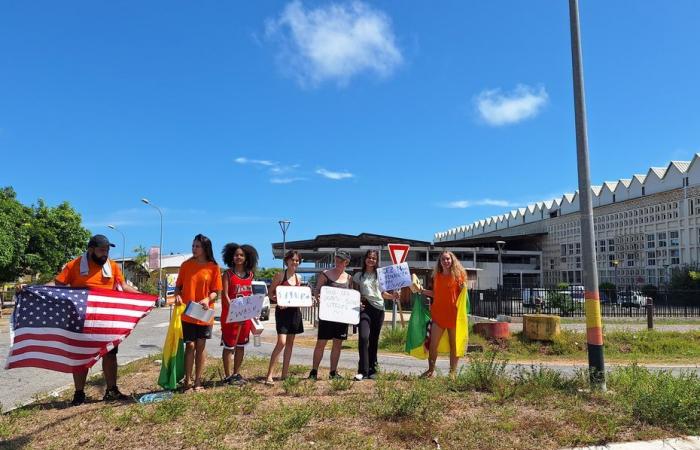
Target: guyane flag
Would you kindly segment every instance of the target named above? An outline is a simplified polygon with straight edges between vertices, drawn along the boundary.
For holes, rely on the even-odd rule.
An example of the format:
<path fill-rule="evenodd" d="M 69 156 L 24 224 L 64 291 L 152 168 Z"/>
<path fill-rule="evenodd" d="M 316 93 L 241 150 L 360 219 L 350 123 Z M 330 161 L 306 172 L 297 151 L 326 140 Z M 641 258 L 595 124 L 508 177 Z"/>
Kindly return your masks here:
<path fill-rule="evenodd" d="M 412 298 L 413 307 L 409 323 L 408 328 L 405 350 L 410 355 L 420 359 L 427 359 L 429 350 L 430 334 L 431 321 L 429 309 L 424 304 L 424 297 L 413 293 Z M 463 356 L 468 340 L 468 320 L 469 302 L 467 289 L 463 288 L 457 300 L 456 339 L 456 344 L 457 356 Z M 449 353 L 449 335 L 445 330 L 438 345 L 438 353 Z"/>
<path fill-rule="evenodd" d="M 163 355 L 161 368 L 158 381 L 158 384 L 165 389 L 173 390 L 177 388 L 177 384 L 184 376 L 184 349 L 183 334 L 181 322 L 181 316 L 184 310 L 185 304 L 173 307 L 173 312 L 163 348 Z"/>

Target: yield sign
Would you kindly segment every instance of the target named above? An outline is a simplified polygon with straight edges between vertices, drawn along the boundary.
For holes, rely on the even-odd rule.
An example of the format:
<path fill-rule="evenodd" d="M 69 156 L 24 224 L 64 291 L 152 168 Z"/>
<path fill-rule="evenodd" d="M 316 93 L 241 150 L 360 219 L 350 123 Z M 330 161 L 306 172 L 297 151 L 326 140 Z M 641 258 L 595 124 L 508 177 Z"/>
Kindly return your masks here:
<path fill-rule="evenodd" d="M 387 244 L 388 248 L 391 259 L 394 264 L 398 264 L 402 263 L 406 260 L 407 256 L 410 246 L 405 244 Z"/>

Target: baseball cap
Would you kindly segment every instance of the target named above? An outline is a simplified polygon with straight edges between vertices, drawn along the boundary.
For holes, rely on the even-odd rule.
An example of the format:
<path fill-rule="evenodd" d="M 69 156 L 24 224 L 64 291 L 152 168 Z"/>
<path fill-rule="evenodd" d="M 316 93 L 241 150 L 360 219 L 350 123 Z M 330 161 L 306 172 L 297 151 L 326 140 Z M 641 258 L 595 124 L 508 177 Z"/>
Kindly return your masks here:
<path fill-rule="evenodd" d="M 91 237 L 88 243 L 88 247 L 102 247 L 106 246 L 115 247 L 115 245 L 109 242 L 108 238 L 106 236 L 99 234 L 98 234 Z"/>
<path fill-rule="evenodd" d="M 335 253 L 335 257 L 338 258 L 348 261 L 350 261 L 351 257 L 349 252 L 344 250 L 337 250 Z"/>

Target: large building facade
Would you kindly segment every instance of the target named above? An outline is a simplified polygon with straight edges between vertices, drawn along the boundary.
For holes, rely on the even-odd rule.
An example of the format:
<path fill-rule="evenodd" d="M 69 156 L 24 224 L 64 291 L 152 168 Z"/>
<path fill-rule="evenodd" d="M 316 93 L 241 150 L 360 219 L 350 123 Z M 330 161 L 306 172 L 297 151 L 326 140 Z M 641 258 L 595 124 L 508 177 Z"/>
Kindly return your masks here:
<path fill-rule="evenodd" d="M 608 282 L 623 286 L 658 285 L 666 283 L 674 269 L 685 265 L 696 266 L 700 263 L 700 154 L 696 154 L 691 161 L 674 161 L 664 168 L 651 168 L 644 174 L 592 187 L 597 262 L 600 282 Z M 477 239 L 481 242 L 511 239 L 531 235 L 531 244 L 542 250 L 542 276 L 544 285 L 549 286 L 559 282 L 582 283 L 580 212 L 578 192 L 571 194 L 565 194 L 560 198 L 542 202 L 435 234 L 434 239 L 436 245 L 468 245 Z"/>

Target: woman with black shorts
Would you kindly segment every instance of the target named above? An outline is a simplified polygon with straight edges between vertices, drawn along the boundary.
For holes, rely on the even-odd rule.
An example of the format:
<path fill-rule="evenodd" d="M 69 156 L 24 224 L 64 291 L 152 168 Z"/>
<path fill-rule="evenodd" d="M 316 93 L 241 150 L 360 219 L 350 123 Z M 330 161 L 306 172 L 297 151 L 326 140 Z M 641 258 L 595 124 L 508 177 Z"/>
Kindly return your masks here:
<path fill-rule="evenodd" d="M 337 367 L 342 347 L 342 341 L 347 339 L 348 331 L 348 324 L 330 321 L 319 320 L 318 335 L 313 356 L 313 366 L 308 378 L 313 379 L 317 379 L 317 372 L 324 353 L 326 344 L 328 340 L 333 339 L 330 361 L 330 378 L 341 378 L 337 373 Z M 350 289 L 352 282 L 351 276 L 344 271 L 350 261 L 350 253 L 339 249 L 335 255 L 335 268 L 320 273 L 318 279 L 315 294 L 318 299 L 320 296 L 320 291 L 323 286 Z"/>
<path fill-rule="evenodd" d="M 277 336 L 277 342 L 275 348 L 273 349 L 265 382 L 266 385 L 274 385 L 273 375 L 280 353 L 284 350 L 281 379 L 286 379 L 294 343 L 295 335 L 304 333 L 303 320 L 300 307 L 285 307 L 277 304 L 275 311 L 275 316 Z M 285 271 L 275 274 L 270 287 L 270 298 L 276 300 L 276 290 L 277 286 L 301 286 L 301 281 L 296 271 L 301 261 L 301 256 L 297 251 L 289 250 L 284 257 Z"/>

